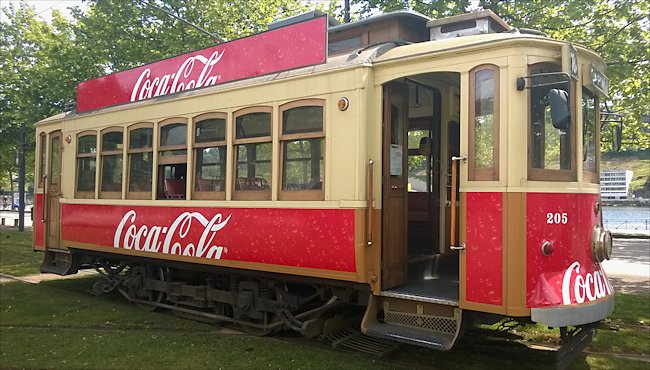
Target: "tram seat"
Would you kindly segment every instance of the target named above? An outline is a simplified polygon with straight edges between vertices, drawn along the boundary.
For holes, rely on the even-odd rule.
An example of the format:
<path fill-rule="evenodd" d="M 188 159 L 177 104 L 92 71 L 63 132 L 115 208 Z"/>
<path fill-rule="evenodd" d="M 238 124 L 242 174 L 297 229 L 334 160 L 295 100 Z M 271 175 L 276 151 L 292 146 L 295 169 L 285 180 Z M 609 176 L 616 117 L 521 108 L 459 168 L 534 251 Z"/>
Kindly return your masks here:
<path fill-rule="evenodd" d="M 185 199 L 185 179 L 164 179 L 164 199 Z"/>
<path fill-rule="evenodd" d="M 407 196 L 408 198 L 408 220 L 418 222 L 429 222 L 429 213 L 428 204 L 429 200 L 428 196 L 429 194 L 425 192 L 409 192 Z"/>
<path fill-rule="evenodd" d="M 197 179 L 197 190 L 200 191 L 221 191 L 220 181 L 219 180 L 207 179 Z"/>
<path fill-rule="evenodd" d="M 269 188 L 268 184 L 266 179 L 259 177 L 249 178 L 239 177 L 236 182 L 236 190 L 250 190 L 254 191 L 265 190 Z"/>

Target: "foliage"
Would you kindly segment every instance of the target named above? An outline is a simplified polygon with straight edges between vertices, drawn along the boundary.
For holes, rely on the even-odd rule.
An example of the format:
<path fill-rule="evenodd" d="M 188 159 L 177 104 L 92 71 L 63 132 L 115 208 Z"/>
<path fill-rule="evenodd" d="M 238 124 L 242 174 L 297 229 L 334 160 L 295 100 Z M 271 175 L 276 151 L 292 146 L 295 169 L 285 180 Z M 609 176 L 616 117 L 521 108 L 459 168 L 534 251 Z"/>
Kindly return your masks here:
<path fill-rule="evenodd" d="M 630 190 L 636 197 L 650 198 L 650 148 L 643 151 L 626 151 L 605 153 L 601 158 L 601 168 L 606 169 L 628 169 L 633 171 L 633 177 L 630 186 Z"/>
<path fill-rule="evenodd" d="M 0 22 L 0 152 L 0 185 L 8 188 L 12 177 L 17 173 L 16 159 L 19 126 L 23 123 L 27 130 L 28 184 L 32 182 L 33 171 L 34 123 L 44 118 L 71 109 L 65 105 L 75 101 L 75 87 L 79 82 L 208 46 L 220 41 L 166 14 L 162 10 L 182 18 L 228 41 L 262 31 L 274 20 L 296 14 L 316 5 L 333 13 L 337 8 L 337 1 L 324 2 L 291 0 L 208 1 L 194 0 L 88 0 L 87 10 L 73 9 L 73 20 L 66 19 L 57 11 L 53 11 L 51 23 L 41 21 L 27 3 L 9 4 L 1 9 L 7 15 L 7 21 Z M 650 38 L 649 3 L 641 0 L 531 0 L 525 1 L 503 0 L 480 0 L 478 8 L 491 9 L 515 27 L 538 28 L 553 37 L 585 45 L 601 54 L 609 65 L 608 75 L 611 81 L 611 100 L 606 103 L 608 108 L 625 114 L 624 149 L 650 149 L 650 67 Z M 436 18 L 462 13 L 472 9 L 476 1 L 352 0 L 358 11 L 352 18 L 361 18 L 378 11 L 389 11 L 408 8 Z M 609 131 L 605 130 L 602 138 L 607 139 Z"/>
<path fill-rule="evenodd" d="M 513 27 L 538 29 L 557 39 L 569 41 L 586 46 L 600 54 L 608 65 L 607 74 L 610 80 L 610 101 L 603 104 L 603 108 L 624 114 L 623 149 L 650 149 L 650 3 L 643 0 L 532 0 L 523 1 L 509 0 L 479 0 L 478 5 L 479 9 L 490 9 L 500 16 Z M 397 0 L 351 0 L 360 7 L 357 16 L 364 17 L 377 10 L 385 12 L 403 9 L 410 9 L 434 18 L 467 12 L 472 9 L 469 1 Z M 607 150 L 611 149 L 608 139 L 610 134 L 606 128 L 603 137 L 603 148 Z"/>
<path fill-rule="evenodd" d="M 14 177 L 18 170 L 15 162 L 18 145 L 18 132 L 21 124 L 25 124 L 27 135 L 27 184 L 33 182 L 34 123 L 49 116 L 70 110 L 75 98 L 77 84 L 83 81 L 219 43 L 217 39 L 208 36 L 158 9 L 163 9 L 227 40 L 239 38 L 265 30 L 267 25 L 276 19 L 291 16 L 307 9 L 300 0 L 254 0 L 235 2 L 224 0 L 205 1 L 197 0 L 149 0 L 131 1 L 109 0 L 89 0 L 87 10 L 73 9 L 73 20 L 66 19 L 57 11 L 53 11 L 51 23 L 39 20 L 33 9 L 23 2 L 16 6 L 12 2 L 2 9 L 9 21 L 0 22 L 0 135 L 0 185 L 9 185 L 11 172 Z M 157 7 L 147 6 L 149 2 Z"/>

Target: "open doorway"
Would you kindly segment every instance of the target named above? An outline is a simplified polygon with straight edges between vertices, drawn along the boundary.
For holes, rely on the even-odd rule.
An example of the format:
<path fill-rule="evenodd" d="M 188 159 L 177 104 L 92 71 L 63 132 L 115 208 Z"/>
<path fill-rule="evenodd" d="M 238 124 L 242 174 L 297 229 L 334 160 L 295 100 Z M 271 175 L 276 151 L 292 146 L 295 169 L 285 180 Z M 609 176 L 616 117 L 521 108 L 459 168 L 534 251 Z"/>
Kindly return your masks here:
<path fill-rule="evenodd" d="M 459 295 L 459 272 L 458 253 L 449 250 L 449 235 L 451 196 L 451 156 L 459 154 L 460 75 L 452 72 L 417 75 L 384 84 L 384 113 L 383 209 L 382 224 L 383 234 L 382 263 L 382 294 L 448 304 L 457 304 Z"/>

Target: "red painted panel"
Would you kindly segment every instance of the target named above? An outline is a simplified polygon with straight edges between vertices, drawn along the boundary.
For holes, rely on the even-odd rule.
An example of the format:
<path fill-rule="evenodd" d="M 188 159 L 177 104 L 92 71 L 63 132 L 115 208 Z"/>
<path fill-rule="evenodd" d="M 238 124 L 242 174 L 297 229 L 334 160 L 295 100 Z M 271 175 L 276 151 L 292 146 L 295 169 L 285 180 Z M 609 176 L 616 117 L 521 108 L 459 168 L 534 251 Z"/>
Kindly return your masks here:
<path fill-rule="evenodd" d="M 43 209 L 43 194 L 35 194 L 35 201 L 33 213 L 33 232 L 34 242 L 35 246 L 41 247 L 45 247 L 44 236 L 44 224 L 41 220 Z"/>
<path fill-rule="evenodd" d="M 594 262 L 591 252 L 591 232 L 601 216 L 594 211 L 598 196 L 594 194 L 565 194 L 527 193 L 527 261 L 526 265 L 527 277 L 527 305 L 531 308 L 550 306 L 577 304 L 598 299 L 613 293 L 613 289 L 600 265 Z M 553 243 L 553 252 L 548 256 L 544 256 L 540 246 L 546 241 Z"/>
<path fill-rule="evenodd" d="M 472 302 L 495 305 L 502 305 L 503 299 L 503 193 L 494 193 L 483 192 L 479 193 L 467 193 L 466 232 L 466 300 Z"/>
<path fill-rule="evenodd" d="M 184 255 L 204 259 L 218 259 L 350 272 L 356 272 L 354 233 L 354 211 L 335 209 L 254 209 L 167 207 L 140 207 L 96 205 L 62 204 L 62 240 L 70 242 L 77 242 L 105 246 L 108 253 L 113 249 L 124 249 L 150 252 L 154 258 L 156 254 Z"/>
<path fill-rule="evenodd" d="M 326 42 L 327 28 L 327 17 L 318 18 L 185 54 L 136 68 L 80 83 L 77 90 L 77 111 L 81 112 L 165 95 L 185 90 L 189 90 L 321 63 L 326 62 L 327 48 Z"/>

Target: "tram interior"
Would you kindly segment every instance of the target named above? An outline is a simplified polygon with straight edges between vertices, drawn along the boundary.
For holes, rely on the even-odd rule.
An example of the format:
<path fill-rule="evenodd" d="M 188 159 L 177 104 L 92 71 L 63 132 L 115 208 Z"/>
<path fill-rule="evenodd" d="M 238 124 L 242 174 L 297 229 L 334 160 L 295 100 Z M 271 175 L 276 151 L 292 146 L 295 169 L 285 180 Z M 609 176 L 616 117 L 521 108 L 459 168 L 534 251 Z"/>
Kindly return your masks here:
<path fill-rule="evenodd" d="M 406 284 L 390 289 L 391 294 L 410 296 L 411 298 L 446 304 L 457 305 L 459 297 L 459 256 L 457 251 L 450 250 L 451 188 L 451 156 L 459 156 L 460 140 L 460 75 L 456 73 L 438 72 L 411 76 L 403 81 L 408 86 L 408 182 L 407 205 L 408 264 L 407 268 L 408 280 Z M 459 212 L 455 212 L 457 226 Z M 456 227 L 456 241 L 459 232 Z M 455 194 L 459 200 L 457 187 Z"/>

